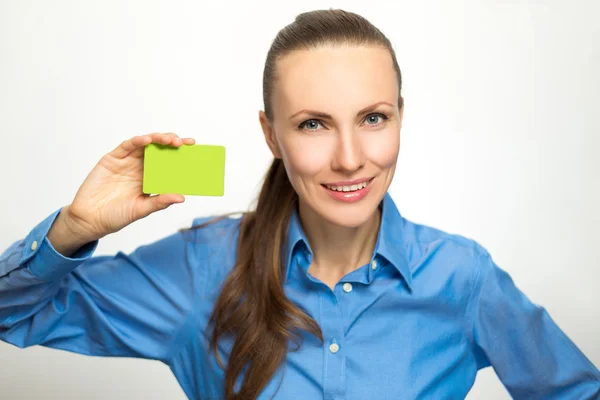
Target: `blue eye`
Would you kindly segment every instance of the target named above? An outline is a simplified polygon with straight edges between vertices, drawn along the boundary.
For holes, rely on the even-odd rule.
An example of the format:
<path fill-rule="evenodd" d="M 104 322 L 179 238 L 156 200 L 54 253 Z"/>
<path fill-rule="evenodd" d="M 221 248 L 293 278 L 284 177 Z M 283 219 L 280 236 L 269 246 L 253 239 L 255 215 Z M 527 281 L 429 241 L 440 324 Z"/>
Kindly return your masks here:
<path fill-rule="evenodd" d="M 379 117 L 384 120 L 386 120 L 389 118 L 386 115 L 378 113 L 374 113 L 376 114 L 371 114 L 368 116 L 367 116 L 366 120 L 373 120 L 369 118 L 375 117 Z M 371 125 L 379 125 L 377 124 L 368 124 Z"/>
<path fill-rule="evenodd" d="M 321 124 L 321 121 L 317 119 L 309 119 L 299 124 L 297 128 L 301 130 L 316 131 L 318 126 Z M 373 117 L 377 118 L 378 117 L 384 121 L 389 119 L 385 114 L 379 113 L 373 113 L 368 115 L 364 120 L 373 121 Z M 380 122 L 376 123 L 368 123 L 367 125 L 373 126 L 377 126 L 384 122 Z M 374 122 L 378 122 L 376 118 Z M 310 124 L 310 128 L 306 127 Z"/>
<path fill-rule="evenodd" d="M 305 121 L 301 123 L 298 127 L 300 129 L 304 129 L 306 125 L 312 122 L 314 127 L 314 125 L 318 125 L 320 123 L 319 120 L 315 119 L 311 119 L 306 121 Z M 306 130 L 313 131 L 317 129 L 315 129 L 308 129 Z"/>

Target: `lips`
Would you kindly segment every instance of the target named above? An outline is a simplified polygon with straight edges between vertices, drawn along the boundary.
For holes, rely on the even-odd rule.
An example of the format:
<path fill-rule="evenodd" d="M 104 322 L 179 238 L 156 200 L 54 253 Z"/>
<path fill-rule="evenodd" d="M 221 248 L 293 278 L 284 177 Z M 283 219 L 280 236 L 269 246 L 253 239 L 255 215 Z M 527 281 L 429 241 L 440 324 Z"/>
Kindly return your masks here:
<path fill-rule="evenodd" d="M 374 178 L 363 178 L 354 181 L 338 182 L 330 184 L 322 184 L 322 186 L 327 193 L 335 200 L 346 203 L 351 203 L 356 202 L 364 198 L 370 190 Z"/>
<path fill-rule="evenodd" d="M 338 182 L 330 184 L 323 184 L 326 188 L 333 191 L 342 192 L 351 192 L 359 190 L 365 188 L 373 178 L 364 178 L 358 180 L 342 182 Z"/>

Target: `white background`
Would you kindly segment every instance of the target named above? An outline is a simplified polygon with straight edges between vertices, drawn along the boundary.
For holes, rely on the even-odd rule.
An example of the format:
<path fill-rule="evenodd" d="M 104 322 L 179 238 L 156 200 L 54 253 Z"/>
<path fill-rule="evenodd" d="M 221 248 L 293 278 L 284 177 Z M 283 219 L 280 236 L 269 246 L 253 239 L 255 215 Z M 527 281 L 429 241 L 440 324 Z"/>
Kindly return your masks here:
<path fill-rule="evenodd" d="M 96 255 L 128 251 L 189 225 L 194 217 L 249 208 L 271 156 L 263 140 L 257 115 L 262 106 L 262 73 L 266 53 L 276 33 L 301 12 L 319 8 L 339 7 L 361 14 L 383 31 L 395 46 L 404 81 L 405 110 L 398 170 L 390 191 L 403 215 L 410 220 L 469 237 L 481 243 L 533 301 L 546 307 L 552 317 L 596 366 L 600 366 L 600 257 L 598 251 L 600 244 L 600 56 L 599 1 L 580 1 L 366 1 L 238 2 L 76 1 L 0 0 L 0 130 L 1 140 L 0 253 L 57 208 L 70 202 L 83 179 L 102 155 L 130 136 L 158 131 L 173 131 L 203 143 L 227 145 L 226 194 L 223 198 L 187 197 L 186 202 L 140 221 L 101 241 Z M 184 394 L 166 366 L 154 361 L 92 357 L 39 347 L 22 350 L 0 342 L 0 397 L 4 399 L 185 399 Z M 505 399 L 510 398 L 490 367 L 480 372 L 469 399 Z"/>

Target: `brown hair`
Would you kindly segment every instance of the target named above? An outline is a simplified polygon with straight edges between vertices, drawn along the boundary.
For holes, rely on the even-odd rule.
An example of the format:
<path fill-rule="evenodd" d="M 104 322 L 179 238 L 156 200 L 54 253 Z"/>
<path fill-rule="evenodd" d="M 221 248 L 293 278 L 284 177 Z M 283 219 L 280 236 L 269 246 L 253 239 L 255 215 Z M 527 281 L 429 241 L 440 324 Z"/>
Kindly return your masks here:
<path fill-rule="evenodd" d="M 245 212 L 241 222 L 236 264 L 221 290 L 210 319 L 210 348 L 214 352 L 220 366 L 225 369 L 225 400 L 245 400 L 256 399 L 272 378 L 286 357 L 290 338 L 300 347 L 301 331 L 312 333 L 323 342 L 323 337 L 319 326 L 306 312 L 287 298 L 283 286 L 286 265 L 280 253 L 287 238 L 287 227 L 291 215 L 298 204 L 298 197 L 289 180 L 281 159 L 274 159 L 265 177 L 258 199 L 255 211 Z M 401 85 L 401 73 L 390 41 L 374 26 L 363 17 L 356 14 L 337 9 L 313 11 L 299 14 L 293 22 L 278 32 L 267 55 L 263 77 L 263 90 L 264 110 L 268 121 L 273 122 L 271 98 L 277 79 L 276 62 L 294 50 L 309 50 L 325 45 L 379 46 L 389 51 L 396 71 L 399 90 L 398 107 L 402 108 Z M 217 344 L 220 337 L 230 335 L 235 339 L 226 367 L 217 352 Z M 243 377 L 239 391 L 235 390 L 237 380 Z M 192 228 L 199 228 L 222 218 L 221 217 Z"/>

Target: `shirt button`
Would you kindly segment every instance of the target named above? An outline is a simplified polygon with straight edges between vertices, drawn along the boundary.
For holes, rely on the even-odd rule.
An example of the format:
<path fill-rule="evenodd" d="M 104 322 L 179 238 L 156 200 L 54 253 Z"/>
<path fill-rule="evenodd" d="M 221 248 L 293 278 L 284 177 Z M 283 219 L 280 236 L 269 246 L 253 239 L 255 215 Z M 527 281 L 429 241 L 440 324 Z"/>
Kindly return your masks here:
<path fill-rule="evenodd" d="M 374 260 L 371 262 L 371 266 L 372 270 L 376 270 L 377 268 L 377 262 L 378 261 Z"/>
<path fill-rule="evenodd" d="M 336 343 L 331 343 L 329 347 L 330 352 L 335 354 L 336 353 L 339 351 L 339 345 Z"/>
<path fill-rule="evenodd" d="M 353 288 L 351 283 L 344 283 L 343 286 L 343 290 L 347 293 L 351 292 Z"/>
<path fill-rule="evenodd" d="M 36 250 L 38 243 L 38 242 L 34 240 L 31 245 L 31 250 Z"/>

